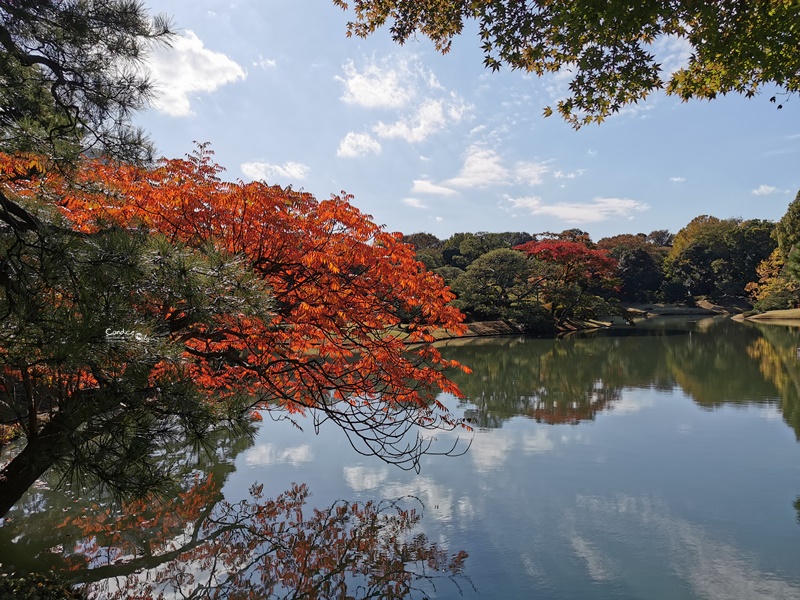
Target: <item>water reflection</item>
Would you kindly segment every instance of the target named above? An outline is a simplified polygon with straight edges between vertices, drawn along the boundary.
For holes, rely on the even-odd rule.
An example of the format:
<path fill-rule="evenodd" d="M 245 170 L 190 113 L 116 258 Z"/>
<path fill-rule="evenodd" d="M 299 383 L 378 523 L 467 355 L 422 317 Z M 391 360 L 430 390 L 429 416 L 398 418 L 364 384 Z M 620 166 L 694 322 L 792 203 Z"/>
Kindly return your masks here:
<path fill-rule="evenodd" d="M 321 509 L 307 506 L 310 493 L 306 485 L 296 485 L 274 498 L 265 498 L 262 485 L 251 486 L 250 497 L 233 504 L 219 497 L 219 489 L 211 479 L 198 483 L 176 501 L 159 507 L 130 505 L 119 516 L 108 512 L 97 515 L 83 514 L 64 524 L 81 532 L 73 553 L 64 556 L 69 569 L 81 572 L 79 581 L 89 584 L 86 589 L 91 598 L 152 598 L 157 596 L 211 598 L 407 598 L 411 592 L 428 590 L 435 579 L 449 579 L 458 585 L 467 555 L 464 551 L 452 554 L 416 530 L 422 515 L 414 508 L 405 507 L 403 502 L 338 502 Z"/>
<path fill-rule="evenodd" d="M 713 600 L 744 598 L 751 600 L 770 600 L 800 598 L 800 585 L 785 581 L 760 568 L 756 560 L 730 541 L 719 539 L 702 525 L 671 514 L 669 506 L 654 497 L 618 494 L 613 496 L 579 495 L 573 508 L 563 514 L 564 532 L 591 578 L 599 583 L 623 579 L 636 582 L 636 575 L 666 568 L 675 573 L 691 587 L 692 597 Z M 637 548 L 630 548 L 625 552 L 608 552 L 607 539 L 635 539 L 632 530 L 637 530 L 639 539 L 646 540 L 648 547 L 660 548 L 659 558 L 664 562 L 656 566 L 652 562 L 652 554 L 637 552 Z"/>
<path fill-rule="evenodd" d="M 72 570 L 76 581 L 96 580 L 95 597 L 138 597 L 157 592 L 220 596 L 291 597 L 278 579 L 303 587 L 346 584 L 354 597 L 392 597 L 368 586 L 391 571 L 413 578 L 407 583 L 423 589 L 416 597 L 459 598 L 458 582 L 468 598 L 602 598 L 606 600 L 800 598 L 798 465 L 799 331 L 708 319 L 681 326 L 677 320 L 655 324 L 657 336 L 627 333 L 583 335 L 563 340 L 493 339 L 447 345 L 446 356 L 469 363 L 476 372 L 459 383 L 475 403 L 442 397 L 454 411 L 467 410 L 481 425 L 464 456 L 425 458 L 421 474 L 409 473 L 354 453 L 336 428 L 322 429 L 319 436 L 269 422 L 254 440 L 234 443 L 216 466 L 187 462 L 186 494 L 166 506 L 138 507 L 129 514 L 108 514 L 104 504 L 95 510 L 77 494 L 63 499 L 44 489 L 0 529 L 0 559 L 7 569 Z M 377 504 L 372 498 L 412 497 L 425 505 L 425 519 L 413 523 L 404 512 L 420 505 Z M 445 579 L 434 594 L 423 574 Z M 338 579 L 328 564 L 355 568 Z M 254 480 L 265 481 L 272 491 L 258 490 L 246 491 Z M 463 549 L 471 555 L 466 563 L 470 580 L 462 579 Z M 309 500 L 306 487 L 289 484 L 305 480 L 316 495 Z M 376 522 L 382 533 L 366 527 Z"/>
<path fill-rule="evenodd" d="M 473 375 L 453 374 L 470 405 L 464 415 L 479 427 L 496 428 L 511 417 L 523 415 L 545 423 L 574 423 L 593 418 L 599 412 L 618 399 L 622 383 L 623 363 L 606 353 L 604 347 L 591 340 L 548 340 L 517 338 L 500 338 L 481 343 L 468 343 L 448 346 L 445 352 L 448 358 L 462 360 L 473 369 Z"/>
<path fill-rule="evenodd" d="M 546 424 L 573 424 L 594 419 L 600 412 L 610 410 L 627 411 L 642 408 L 623 404 L 621 391 L 624 387 L 672 391 L 677 385 L 701 407 L 712 408 L 727 405 L 764 404 L 779 405 L 784 418 L 800 438 L 800 372 L 796 349 L 800 346 L 800 329 L 733 322 L 727 319 L 713 318 L 695 322 L 662 320 L 640 324 L 634 328 L 586 333 L 565 339 L 500 338 L 444 344 L 445 355 L 472 367 L 473 375 L 453 374 L 466 397 L 465 413 L 478 427 L 497 428 L 512 417 L 524 416 Z"/>
<path fill-rule="evenodd" d="M 174 597 L 191 598 L 406 598 L 416 590 L 422 598 L 432 593 L 439 580 L 446 580 L 457 589 L 470 582 L 463 572 L 467 552 L 455 551 L 428 539 L 420 525 L 424 494 L 411 497 L 399 487 L 391 500 L 339 500 L 322 507 L 308 501 L 311 493 L 307 484 L 292 484 L 289 489 L 271 498 L 262 485 L 252 485 L 246 497 L 236 502 L 226 499 L 223 488 L 238 453 L 247 467 L 283 465 L 298 467 L 314 457 L 309 445 L 290 446 L 280 452 L 271 444 L 252 445 L 251 437 L 218 439 L 220 451 L 212 458 L 201 454 L 186 462 L 183 490 L 171 498 L 153 498 L 117 505 L 108 499 L 82 500 L 74 490 L 52 491 L 46 484 L 10 513 L 0 529 L 0 571 L 17 574 L 50 572 L 83 589 L 89 599 L 108 599 Z M 375 487 L 366 480 L 363 489 Z"/>

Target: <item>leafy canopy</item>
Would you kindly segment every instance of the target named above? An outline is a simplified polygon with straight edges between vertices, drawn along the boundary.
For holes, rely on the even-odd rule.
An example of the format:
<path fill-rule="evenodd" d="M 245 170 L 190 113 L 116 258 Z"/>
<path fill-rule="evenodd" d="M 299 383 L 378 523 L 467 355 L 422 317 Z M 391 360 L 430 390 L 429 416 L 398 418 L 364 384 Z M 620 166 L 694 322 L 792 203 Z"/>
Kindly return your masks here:
<path fill-rule="evenodd" d="M 419 32 L 432 40 L 439 51 L 448 53 L 454 37 L 462 33 L 468 21 L 476 21 L 486 67 L 496 71 L 503 65 L 542 76 L 547 73 L 570 72 L 569 95 L 556 103 L 556 111 L 575 128 L 594 122 L 599 123 L 628 104 L 636 103 L 660 88 L 683 99 L 711 99 L 734 91 L 750 97 L 772 83 L 785 92 L 795 94 L 800 88 L 800 5 L 795 0 L 693 1 L 596 2 L 591 0 L 523 2 L 514 0 L 335 0 L 334 4 L 347 11 L 352 6 L 354 20 L 348 24 L 347 34 L 366 37 L 388 23 L 393 40 L 402 44 Z M 666 73 L 654 50 L 655 43 L 664 39 L 681 41 L 692 49 L 688 63 L 673 73 Z M 546 106 L 543 113 L 548 117 L 554 110 Z"/>
<path fill-rule="evenodd" d="M 289 416 L 310 411 L 316 422 L 332 421 L 341 426 L 356 449 L 413 468 L 432 440 L 407 435 L 412 428 L 454 427 L 460 425 L 436 399 L 438 391 L 460 394 L 445 372 L 460 367 L 428 344 L 438 328 L 462 332 L 462 314 L 447 303 L 454 298 L 438 277 L 428 272 L 398 235 L 385 232 L 349 203 L 349 195 L 320 201 L 308 194 L 257 182 L 246 184 L 223 181 L 209 151 L 202 147 L 186 160 L 166 160 L 151 169 L 96 160 L 84 160 L 70 177 L 36 169 L 36 158 L 0 156 L 4 184 L 14 204 L 36 218 L 29 229 L 2 226 L 0 240 L 5 254 L 0 263 L 0 409 L 26 424 L 29 447 L 0 471 L 0 515 L 49 467 L 82 455 L 96 477 L 109 486 L 131 475 L 138 490 L 153 483 L 148 468 L 154 435 L 202 434 L 224 418 L 232 420 L 256 407 Z M 51 415 L 48 421 L 37 418 L 44 409 Z"/>

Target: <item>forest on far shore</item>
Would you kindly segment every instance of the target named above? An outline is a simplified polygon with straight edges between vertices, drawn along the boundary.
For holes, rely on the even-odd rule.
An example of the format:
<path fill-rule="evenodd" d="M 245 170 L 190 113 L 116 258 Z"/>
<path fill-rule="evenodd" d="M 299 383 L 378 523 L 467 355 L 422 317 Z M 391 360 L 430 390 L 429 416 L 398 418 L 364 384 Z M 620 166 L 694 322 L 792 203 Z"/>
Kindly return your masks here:
<path fill-rule="evenodd" d="M 509 322 L 530 333 L 554 332 L 570 321 L 624 313 L 620 303 L 656 302 L 694 304 L 701 296 L 715 302 L 746 301 L 755 312 L 798 307 L 800 300 L 800 191 L 778 222 L 760 219 L 722 218 L 705 215 L 696 217 L 676 234 L 664 230 L 607 237 L 594 242 L 586 231 L 570 229 L 557 233 L 502 232 L 457 233 L 443 241 L 428 232 L 405 235 L 402 240 L 415 248 L 417 258 L 447 283 L 457 296 L 453 302 L 471 321 L 500 320 Z"/>

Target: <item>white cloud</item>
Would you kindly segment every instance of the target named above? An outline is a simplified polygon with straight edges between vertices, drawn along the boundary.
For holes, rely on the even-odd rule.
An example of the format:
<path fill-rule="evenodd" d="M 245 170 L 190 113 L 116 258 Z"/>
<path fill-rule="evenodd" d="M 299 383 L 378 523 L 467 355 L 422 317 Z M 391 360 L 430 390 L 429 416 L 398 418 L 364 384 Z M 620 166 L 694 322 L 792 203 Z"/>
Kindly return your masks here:
<path fill-rule="evenodd" d="M 551 170 L 546 164 L 533 162 L 518 162 L 516 168 L 516 174 L 517 180 L 524 182 L 530 185 L 539 185 L 543 183 L 543 176 Z"/>
<path fill-rule="evenodd" d="M 424 209 L 428 207 L 419 200 L 415 198 L 409 198 L 411 197 L 402 199 L 405 204 L 414 208 Z"/>
<path fill-rule="evenodd" d="M 389 57 L 380 63 L 372 62 L 360 71 L 351 60 L 342 67 L 345 77 L 335 77 L 344 84 L 345 90 L 341 98 L 346 103 L 371 108 L 400 108 L 407 105 L 417 93 L 417 89 L 419 72 L 412 69 L 407 60 L 398 60 L 394 57 Z"/>
<path fill-rule="evenodd" d="M 310 173 L 310 167 L 301 163 L 288 161 L 281 165 L 259 162 L 251 162 L 243 163 L 240 168 L 244 175 L 254 180 L 262 180 L 270 182 L 276 179 L 281 179 L 302 180 Z"/>
<path fill-rule="evenodd" d="M 367 133 L 361 133 L 349 132 L 342 140 L 339 145 L 337 152 L 337 156 L 342 157 L 357 157 L 372 153 L 377 154 L 381 152 L 381 144 Z"/>
<path fill-rule="evenodd" d="M 381 489 L 382 497 L 395 498 L 408 497 L 420 499 L 425 509 L 426 520 L 429 515 L 438 521 L 451 521 L 454 516 L 461 516 L 458 512 L 464 504 L 457 502 L 452 490 L 434 481 L 428 477 L 423 476 L 414 478 L 410 481 L 404 482 L 397 481 L 386 483 Z"/>
<path fill-rule="evenodd" d="M 595 156 L 599 153 L 597 151 L 592 149 L 588 149 L 586 153 L 590 156 Z"/>
<path fill-rule="evenodd" d="M 592 202 L 586 203 L 565 203 L 545 204 L 539 195 L 519 198 L 507 198 L 512 209 L 523 209 L 534 215 L 544 215 L 558 218 L 570 223 L 583 223 L 604 221 L 610 218 L 633 218 L 632 213 L 648 210 L 649 206 L 631 199 L 623 198 L 594 198 Z"/>
<path fill-rule="evenodd" d="M 173 116 L 192 116 L 190 95 L 199 92 L 211 92 L 226 84 L 245 79 L 246 74 L 242 67 L 224 54 L 207 49 L 194 32 L 187 30 L 185 35 L 179 35 L 175 37 L 170 47 L 155 46 L 149 65 L 156 88 L 156 97 L 152 103 L 155 109 Z"/>
<path fill-rule="evenodd" d="M 756 412 L 757 416 L 766 420 L 771 421 L 780 422 L 783 418 L 783 413 L 779 407 L 775 406 L 763 406 Z"/>
<path fill-rule="evenodd" d="M 345 89 L 341 99 L 346 103 L 369 108 L 404 109 L 414 103 L 414 110 L 391 122 L 380 121 L 372 126 L 372 131 L 381 138 L 399 138 L 411 143 L 421 142 L 433 134 L 444 129 L 450 122 L 460 122 L 472 107 L 454 93 L 447 94 L 435 75 L 415 58 L 400 58 L 393 56 L 380 61 L 373 61 L 360 69 L 351 61 L 343 66 L 344 76 L 335 78 L 344 84 Z"/>
<path fill-rule="evenodd" d="M 464 160 L 464 164 L 458 176 L 444 182 L 455 187 L 486 187 L 492 185 L 504 185 L 509 183 L 509 171 L 501 163 L 501 157 L 493 150 L 474 145 L 467 150 Z"/>
<path fill-rule="evenodd" d="M 253 67 L 267 68 L 271 68 L 276 66 L 277 64 L 276 60 L 272 59 L 265 58 L 259 55 L 258 60 L 252 62 Z"/>
<path fill-rule="evenodd" d="M 611 409 L 617 413 L 622 413 L 627 414 L 636 413 L 646 408 L 651 408 L 655 406 L 654 398 L 641 395 L 623 394 L 619 400 L 611 406 Z"/>
<path fill-rule="evenodd" d="M 778 188 L 774 186 L 766 185 L 761 185 L 757 188 L 752 190 L 751 194 L 759 196 L 769 195 L 782 192 L 783 191 Z"/>
<path fill-rule="evenodd" d="M 651 496 L 630 496 L 619 494 L 608 496 L 590 496 L 578 494 L 574 505 L 558 517 L 558 522 L 568 524 L 563 535 L 571 542 L 579 533 L 585 544 L 571 544 L 576 555 L 583 559 L 589 575 L 596 579 L 626 580 L 636 572 L 636 566 L 628 560 L 629 554 L 636 546 L 628 542 L 615 551 L 606 544 L 610 534 L 621 540 L 650 539 L 653 548 L 659 548 L 659 560 L 665 570 L 679 577 L 691 597 L 713 600 L 731 599 L 768 600 L 794 598 L 800 597 L 800 588 L 795 581 L 784 581 L 768 570 L 764 570 L 753 555 L 745 547 L 734 545 L 730 540 L 698 521 L 691 521 L 673 515 L 669 505 Z"/>
<path fill-rule="evenodd" d="M 613 561 L 594 545 L 576 533 L 572 533 L 569 540 L 575 554 L 584 561 L 587 570 L 590 576 L 594 581 L 603 582 L 614 579 L 617 575 Z"/>
<path fill-rule="evenodd" d="M 686 181 L 686 179 L 687 178 L 678 176 L 676 177 L 672 177 L 671 176 L 670 181 L 678 183 L 681 183 Z"/>
<path fill-rule="evenodd" d="M 559 170 L 554 172 L 553 176 L 557 179 L 574 179 L 582 175 L 586 171 L 583 169 L 579 169 L 572 172 L 567 172 Z"/>
<path fill-rule="evenodd" d="M 661 66 L 661 73 L 663 78 L 667 79 L 675 72 L 682 68 L 687 66 L 693 51 L 693 48 L 687 39 L 670 36 L 666 36 L 657 40 L 653 45 L 653 50 Z"/>
<path fill-rule="evenodd" d="M 541 196 L 529 196 L 516 198 L 506 197 L 506 198 L 509 202 L 512 209 L 520 208 L 529 210 L 533 213 L 541 207 L 544 206 Z"/>
<path fill-rule="evenodd" d="M 445 128 L 448 122 L 460 122 L 469 107 L 455 97 L 450 102 L 443 99 L 429 99 L 423 102 L 415 113 L 393 123 L 387 124 L 381 121 L 373 127 L 373 131 L 379 136 L 385 138 L 400 138 L 410 143 L 421 142 L 431 135 Z"/>
<path fill-rule="evenodd" d="M 411 193 L 416 193 L 436 195 L 449 196 L 457 194 L 457 191 L 444 186 L 437 185 L 427 180 L 414 180 Z"/>

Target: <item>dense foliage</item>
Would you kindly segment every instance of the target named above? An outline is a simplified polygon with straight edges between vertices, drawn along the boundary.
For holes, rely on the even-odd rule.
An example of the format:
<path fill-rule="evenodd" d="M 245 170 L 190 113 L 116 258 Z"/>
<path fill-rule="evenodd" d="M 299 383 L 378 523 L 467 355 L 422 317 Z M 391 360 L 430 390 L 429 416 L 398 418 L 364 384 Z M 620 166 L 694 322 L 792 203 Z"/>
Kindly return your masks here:
<path fill-rule="evenodd" d="M 187 159 L 164 161 L 149 169 L 86 159 L 68 180 L 55 172 L 38 170 L 36 158 L 1 157 L 2 175 L 8 196 L 34 219 L 34 230 L 0 229 L 3 254 L 0 288 L 0 409 L 24 426 L 28 444 L 0 473 L 0 514 L 5 513 L 37 478 L 51 466 L 59 466 L 74 479 L 88 478 L 115 491 L 143 493 L 170 474 L 154 468 L 149 458 L 177 438 L 201 440 L 219 422 L 237 423 L 255 407 L 292 413 L 309 411 L 342 427 L 357 450 L 412 467 L 432 441 L 405 436 L 411 427 L 450 427 L 458 425 L 435 398 L 439 391 L 459 392 L 444 372 L 457 367 L 427 343 L 410 349 L 408 343 L 432 341 L 435 330 L 461 331 L 459 310 L 447 304 L 454 297 L 415 258 L 411 248 L 377 226 L 340 196 L 319 202 L 310 195 L 258 182 L 248 184 L 223 182 L 209 152 L 202 148 Z"/>
<path fill-rule="evenodd" d="M 716 299 L 726 296 L 742 296 L 747 284 L 755 280 L 757 266 L 770 255 L 776 244 L 773 235 L 775 224 L 762 220 L 720 219 L 704 215 L 694 219 L 676 235 L 673 245 L 665 260 L 665 270 L 671 280 L 684 288 L 687 294 L 693 296 L 706 295 Z"/>
<path fill-rule="evenodd" d="M 588 234 L 578 229 L 531 234 L 524 232 L 488 233 L 457 233 L 443 241 L 427 233 L 409 234 L 402 239 L 417 248 L 417 257 L 437 273 L 458 297 L 453 303 L 472 320 L 505 320 L 528 332 L 544 333 L 564 328 L 571 321 L 624 313 L 618 302 L 637 303 L 667 302 L 692 303 L 703 297 L 715 302 L 754 303 L 756 311 L 794 307 L 800 303 L 800 252 L 796 246 L 794 221 L 800 204 L 799 194 L 778 224 L 764 220 L 721 219 L 705 215 L 697 217 L 675 235 L 665 230 L 634 234 L 620 234 L 593 242 Z"/>
<path fill-rule="evenodd" d="M 516 248 L 530 257 L 534 276 L 539 281 L 540 291 L 539 299 L 548 309 L 557 326 L 561 326 L 568 319 L 573 317 L 584 318 L 591 318 L 601 311 L 612 312 L 605 301 L 617 288 L 613 273 L 617 262 L 602 250 L 590 248 L 587 244 L 575 241 L 561 240 L 530 241 Z"/>
<path fill-rule="evenodd" d="M 732 92 L 752 96 L 771 84 L 788 94 L 800 91 L 800 26 L 800 7 L 795 0 L 765 0 L 688 2 L 600 3 L 582 0 L 575 2 L 521 2 L 517 0 L 414 0 L 334 0 L 334 4 L 346 10 L 352 5 L 354 20 L 348 24 L 347 34 L 366 37 L 388 23 L 393 40 L 402 44 L 419 33 L 431 39 L 439 51 L 446 53 L 468 22 L 476 22 L 486 67 L 497 71 L 502 65 L 540 75 L 557 72 L 570 73 L 569 95 L 556 103 L 556 111 L 576 128 L 591 122 L 602 122 L 604 118 L 662 88 L 686 101 L 691 98 L 709 99 Z M 666 71 L 656 49 L 663 40 L 684 43 L 692 50 L 688 62 L 671 73 Z M 554 111 L 546 106 L 545 116 Z"/>

